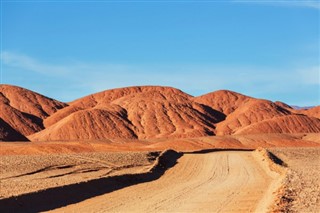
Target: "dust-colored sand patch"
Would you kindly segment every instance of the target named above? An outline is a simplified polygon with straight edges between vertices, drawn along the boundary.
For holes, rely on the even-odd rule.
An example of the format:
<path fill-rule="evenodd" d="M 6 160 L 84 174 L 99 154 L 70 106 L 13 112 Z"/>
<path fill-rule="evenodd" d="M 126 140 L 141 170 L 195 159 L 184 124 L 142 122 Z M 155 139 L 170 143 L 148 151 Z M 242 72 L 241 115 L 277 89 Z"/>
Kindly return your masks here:
<path fill-rule="evenodd" d="M 320 147 L 318 139 L 320 136 L 319 132 L 306 134 L 264 134 L 244 135 L 214 136 L 190 138 L 163 138 L 143 140 L 115 139 L 94 140 L 88 141 L 63 141 L 41 142 L 0 142 L 0 156 L 7 155 L 31 155 L 64 154 L 91 152 L 99 152 L 148 151 L 161 151 L 169 149 L 185 152 L 207 149 L 211 149 L 215 148 L 222 149 L 255 149 L 261 147 L 267 148 L 274 147 Z"/>
<path fill-rule="evenodd" d="M 38 191 L 50 188 L 88 181 L 94 179 L 106 177 L 112 175 L 117 175 L 130 173 L 132 174 L 147 170 L 154 162 L 159 153 L 157 152 L 127 152 L 95 153 L 62 154 L 36 155 L 22 155 L 0 156 L 0 168 L 1 172 L 0 177 L 0 199 Z"/>
<path fill-rule="evenodd" d="M 278 192 L 279 197 L 278 201 L 274 207 L 274 212 L 309 212 L 318 213 L 320 208 L 320 148 L 306 148 L 299 147 L 295 148 L 273 148 L 269 150 L 284 161 L 287 165 L 289 169 L 284 185 Z"/>

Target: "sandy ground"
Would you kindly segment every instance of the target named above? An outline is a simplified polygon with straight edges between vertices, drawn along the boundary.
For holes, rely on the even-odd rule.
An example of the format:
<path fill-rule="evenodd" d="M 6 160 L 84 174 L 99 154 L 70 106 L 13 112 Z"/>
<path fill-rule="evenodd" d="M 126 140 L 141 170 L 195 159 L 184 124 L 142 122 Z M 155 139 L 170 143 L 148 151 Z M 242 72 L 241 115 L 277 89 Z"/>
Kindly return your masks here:
<path fill-rule="evenodd" d="M 66 154 L 32 155 L 16 155 L 0 156 L 0 199 L 4 198 L 28 193 L 46 189 L 56 187 L 82 182 L 114 175 L 129 174 L 140 173 L 148 169 L 153 163 L 159 153 L 155 152 L 119 152 L 117 153 L 111 152 L 109 153 L 88 153 Z"/>
<path fill-rule="evenodd" d="M 177 164 L 158 179 L 154 181 L 131 186 L 104 195 L 91 198 L 79 203 L 55 210 L 54 212 L 250 212 L 261 211 L 265 205 L 265 197 L 269 187 L 274 178 L 263 169 L 251 152 L 221 151 L 223 152 L 216 152 L 197 154 L 185 154 L 179 159 Z"/>
<path fill-rule="evenodd" d="M 40 142 L 0 142 L 0 156 L 7 155 L 31 155 L 64 154 L 90 152 L 103 152 L 144 151 L 160 151 L 168 149 L 172 149 L 178 151 L 191 151 L 216 148 L 255 149 L 261 147 L 269 148 L 272 147 L 320 147 L 320 133 L 308 133 L 306 134 L 264 134 L 242 135 L 218 136 L 213 136 L 194 138 L 180 138 L 170 139 L 166 138 L 143 140 L 137 140 L 111 139 L 87 141 L 62 141 Z"/>
<path fill-rule="evenodd" d="M 274 209 L 277 212 L 301 212 L 316 213 L 320 212 L 320 148 L 273 148 L 269 150 L 284 161 L 288 165 L 289 171 L 285 183 L 284 187 L 279 192 L 280 199 Z"/>
<path fill-rule="evenodd" d="M 41 191 L 49 189 L 55 189 L 45 195 L 52 193 L 58 197 L 50 196 L 53 203 L 60 198 L 59 205 L 53 204 L 51 210 L 65 205 L 65 207 L 55 211 L 78 212 L 181 212 L 264 212 L 277 194 L 278 199 L 273 208 L 273 212 L 319 212 L 320 206 L 320 147 L 319 134 L 266 134 L 268 135 L 226 136 L 221 136 L 182 139 L 163 139 L 132 141 L 115 140 L 74 142 L 70 141 L 18 143 L 13 142 L 0 143 L 0 210 L 4 200 L 10 197 L 34 192 L 37 199 L 42 196 Z M 215 152 L 198 154 L 192 153 L 184 154 L 175 166 L 151 179 L 140 181 L 140 177 L 134 181 L 125 179 L 115 180 L 108 180 L 109 177 L 128 174 L 141 174 L 153 167 L 161 150 L 171 148 L 180 151 L 191 151 L 204 149 L 227 148 L 244 149 L 261 147 L 266 147 L 288 165 L 288 172 L 285 179 L 268 170 L 265 159 L 258 157 L 255 152 L 241 151 Z M 279 187 L 279 181 L 285 183 L 276 194 L 271 193 Z M 28 195 L 21 200 L 25 202 L 33 198 Z M 108 187 L 112 189 L 104 189 L 100 186 Z M 68 200 L 71 195 L 74 199 Z M 92 192 L 92 187 L 97 187 Z M 66 194 L 61 197 L 61 192 Z M 85 193 L 80 196 L 74 195 Z M 121 183 L 121 187 L 117 187 Z"/>

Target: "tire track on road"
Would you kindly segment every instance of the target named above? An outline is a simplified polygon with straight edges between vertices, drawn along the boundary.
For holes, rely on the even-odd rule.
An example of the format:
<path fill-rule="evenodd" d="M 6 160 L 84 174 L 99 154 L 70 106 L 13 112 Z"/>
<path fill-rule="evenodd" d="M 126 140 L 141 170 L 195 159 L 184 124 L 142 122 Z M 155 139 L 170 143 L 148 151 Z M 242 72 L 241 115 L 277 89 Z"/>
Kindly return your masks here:
<path fill-rule="evenodd" d="M 202 154 L 185 154 L 179 159 L 177 164 L 158 179 L 153 181 L 130 186 L 107 194 L 91 198 L 75 204 L 55 210 L 62 212 L 147 212 L 254 212 L 260 200 L 264 197 L 267 190 L 274 178 L 266 172 L 252 155 L 252 152 L 244 151 L 222 151 Z"/>

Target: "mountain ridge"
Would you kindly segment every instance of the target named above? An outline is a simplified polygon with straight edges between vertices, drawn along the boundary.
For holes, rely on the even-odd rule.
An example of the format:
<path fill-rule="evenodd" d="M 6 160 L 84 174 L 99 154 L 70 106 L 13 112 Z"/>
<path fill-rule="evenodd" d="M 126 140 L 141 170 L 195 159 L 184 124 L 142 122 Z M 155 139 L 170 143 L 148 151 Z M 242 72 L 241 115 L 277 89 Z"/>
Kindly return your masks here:
<path fill-rule="evenodd" d="M 38 93 L 20 87 L 8 85 L 0 85 L 0 117 L 3 121 L 0 125 L 0 129 L 6 137 L 0 137 L 1 141 L 20 140 L 25 142 L 27 138 L 32 141 L 96 140 L 117 138 L 128 139 L 180 138 L 219 135 L 273 133 L 302 133 L 307 132 L 320 133 L 320 106 L 309 109 L 297 110 L 282 102 L 274 102 L 267 100 L 259 99 L 228 90 L 220 90 L 194 97 L 178 89 L 172 87 L 152 86 L 145 86 L 129 87 L 107 90 L 85 96 L 68 103 L 64 103 L 44 96 Z"/>

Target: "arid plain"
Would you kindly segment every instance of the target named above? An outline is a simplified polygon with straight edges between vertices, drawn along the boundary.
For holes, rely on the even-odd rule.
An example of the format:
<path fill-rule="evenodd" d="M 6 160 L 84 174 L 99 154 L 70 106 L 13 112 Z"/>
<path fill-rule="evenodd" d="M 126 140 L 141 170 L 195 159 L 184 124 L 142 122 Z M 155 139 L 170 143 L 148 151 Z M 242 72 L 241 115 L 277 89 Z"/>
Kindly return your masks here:
<path fill-rule="evenodd" d="M 35 212 L 44 211 L 67 212 L 317 212 L 320 208 L 320 105 L 307 109 L 295 109 L 284 103 L 254 98 L 230 91 L 222 90 L 195 97 L 189 95 L 175 88 L 155 86 L 132 87 L 108 90 L 81 98 L 69 103 L 64 103 L 23 88 L 1 84 L 0 89 L 0 148 L 0 212 Z"/>

